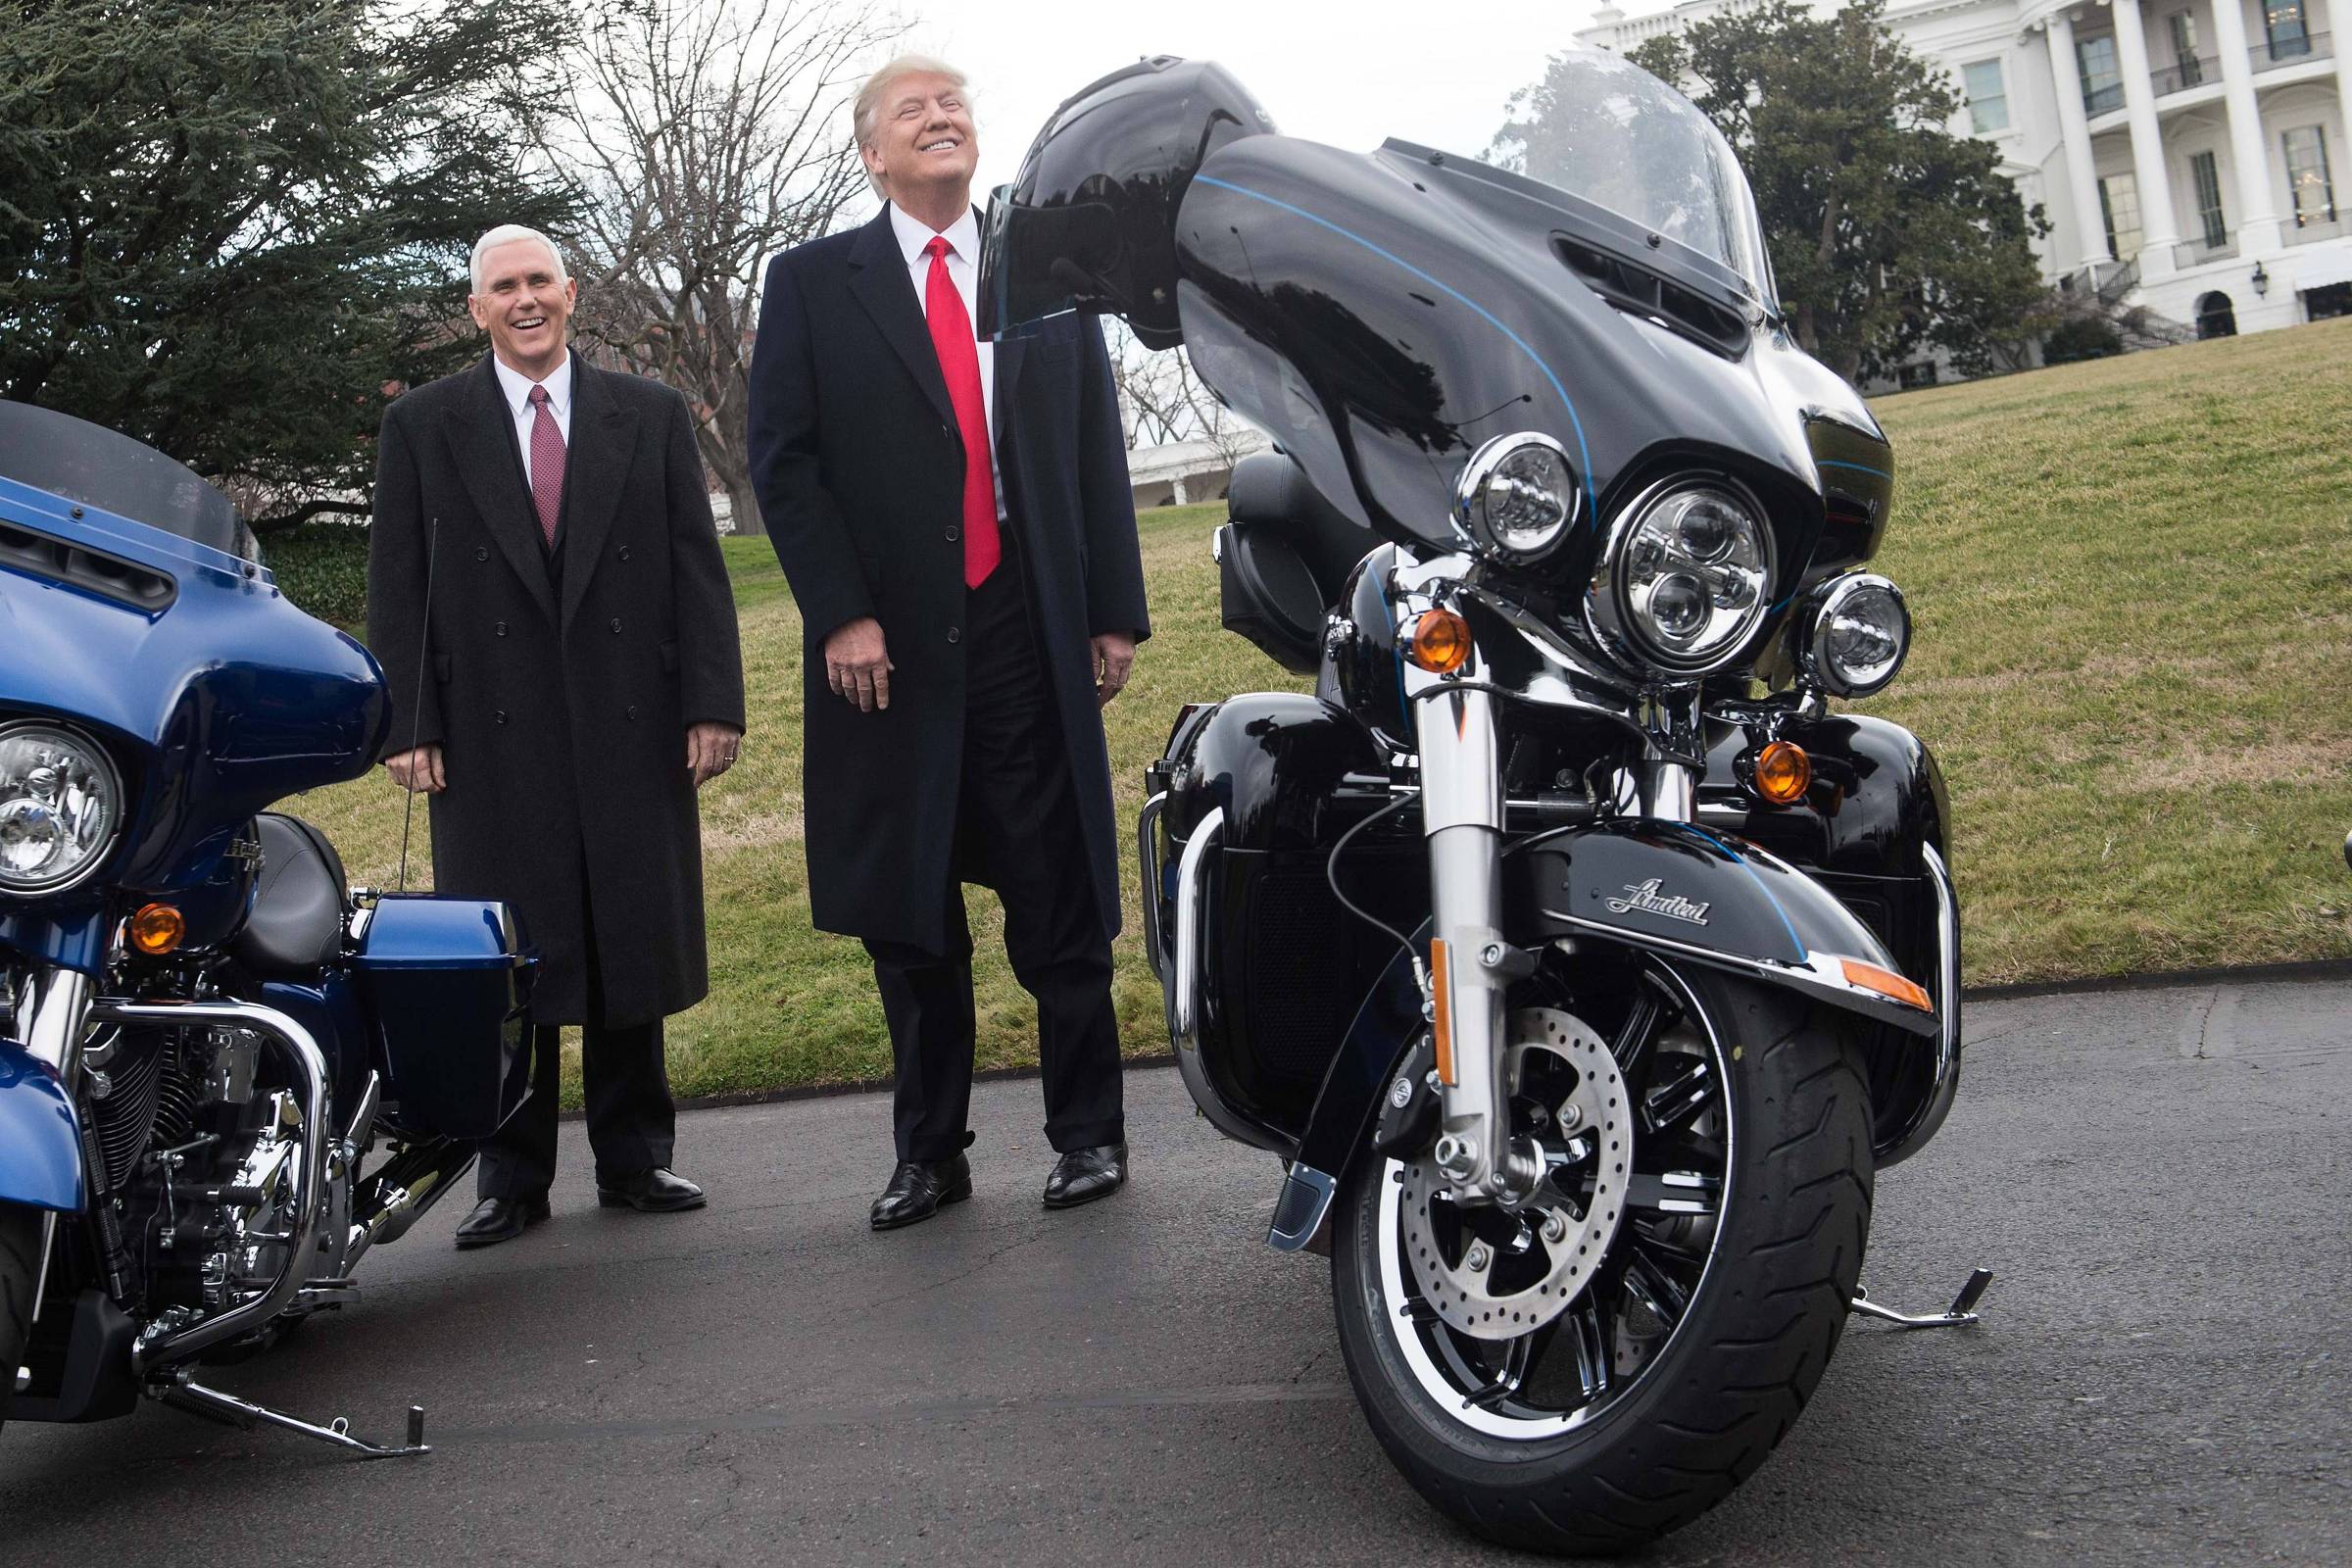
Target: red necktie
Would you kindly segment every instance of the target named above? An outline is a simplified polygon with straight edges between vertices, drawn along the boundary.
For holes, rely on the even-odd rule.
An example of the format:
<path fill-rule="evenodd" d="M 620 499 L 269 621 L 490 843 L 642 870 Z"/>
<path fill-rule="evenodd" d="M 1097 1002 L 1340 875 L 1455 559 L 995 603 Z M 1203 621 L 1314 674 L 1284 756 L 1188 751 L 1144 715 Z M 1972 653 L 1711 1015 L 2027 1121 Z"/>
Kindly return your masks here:
<path fill-rule="evenodd" d="M 554 548 L 564 483 L 565 448 L 561 430 L 552 413 L 549 394 L 544 386 L 534 384 L 527 397 L 536 412 L 530 439 L 530 486 L 537 515 L 548 547 Z"/>
<path fill-rule="evenodd" d="M 931 262 L 927 278 L 925 306 L 927 324 L 954 408 L 965 455 L 963 497 L 964 576 L 968 588 L 978 588 L 1001 562 L 991 443 L 973 327 L 959 294 L 948 272 L 945 258 L 951 247 L 945 235 L 935 235 L 925 248 Z"/>

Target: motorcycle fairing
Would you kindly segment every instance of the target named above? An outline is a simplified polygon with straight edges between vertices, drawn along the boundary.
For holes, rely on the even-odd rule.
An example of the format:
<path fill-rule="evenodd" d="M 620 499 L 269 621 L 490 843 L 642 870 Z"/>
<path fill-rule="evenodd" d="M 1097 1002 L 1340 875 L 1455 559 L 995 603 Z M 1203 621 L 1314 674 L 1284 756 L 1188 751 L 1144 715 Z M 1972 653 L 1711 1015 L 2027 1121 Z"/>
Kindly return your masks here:
<path fill-rule="evenodd" d="M 72 1100 L 51 1070 L 15 1041 L 0 1039 L 0 1201 L 70 1213 L 79 1212 L 84 1202 L 80 1127 Z"/>
<path fill-rule="evenodd" d="M 1919 1035 L 1936 1035 L 1940 1028 L 1936 1010 L 1907 1004 L 1848 977 L 1847 960 L 1899 976 L 1900 970 L 1874 933 L 1807 873 L 1754 845 L 1686 823 L 1637 819 L 1564 830 L 1520 848 L 1507 859 L 1506 928 L 1517 941 L 1584 935 L 1596 936 L 1748 974 Z"/>

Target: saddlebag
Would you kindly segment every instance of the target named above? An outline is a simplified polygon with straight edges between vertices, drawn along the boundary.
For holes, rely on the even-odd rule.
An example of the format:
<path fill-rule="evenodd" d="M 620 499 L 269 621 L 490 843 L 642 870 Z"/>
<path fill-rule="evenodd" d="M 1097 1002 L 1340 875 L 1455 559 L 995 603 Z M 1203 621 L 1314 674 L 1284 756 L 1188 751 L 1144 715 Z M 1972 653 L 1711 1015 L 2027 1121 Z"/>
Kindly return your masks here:
<path fill-rule="evenodd" d="M 404 1132 L 463 1139 L 484 1139 L 496 1131 L 528 1094 L 527 1003 L 536 957 L 526 954 L 514 914 L 502 903 L 425 896 L 384 896 L 368 915 L 355 962 L 362 997 L 373 1025 L 376 1065 L 384 1080 L 383 1120 Z"/>

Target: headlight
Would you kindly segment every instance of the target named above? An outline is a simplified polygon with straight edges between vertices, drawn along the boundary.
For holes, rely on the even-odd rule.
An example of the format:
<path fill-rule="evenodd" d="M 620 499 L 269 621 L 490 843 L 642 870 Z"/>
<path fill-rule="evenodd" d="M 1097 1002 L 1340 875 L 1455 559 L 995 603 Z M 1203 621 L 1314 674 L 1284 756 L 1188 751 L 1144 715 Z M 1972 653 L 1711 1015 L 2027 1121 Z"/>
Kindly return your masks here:
<path fill-rule="evenodd" d="M 1810 595 L 1809 632 L 1803 654 L 1806 673 L 1829 694 L 1844 698 L 1865 697 L 1885 688 L 1894 677 L 1906 657 L 1911 631 L 1910 618 L 1900 591 L 1887 578 L 1870 573 L 1851 573 L 1832 579 Z"/>
<path fill-rule="evenodd" d="M 1475 545 L 1522 564 L 1545 556 L 1562 540 L 1581 512 L 1581 492 L 1575 472 L 1560 443 L 1539 433 L 1522 432 L 1495 437 L 1475 451 L 1457 482 L 1455 501 L 1456 520 Z"/>
<path fill-rule="evenodd" d="M 1740 653 L 1768 612 L 1772 541 L 1758 506 L 1727 481 L 1680 482 L 1651 492 L 1630 508 L 1617 526 L 1587 597 L 1594 636 L 1638 664 L 1671 675 L 1700 675 L 1722 667 Z"/>
<path fill-rule="evenodd" d="M 0 894 L 23 896 L 56 893 L 76 884 L 96 870 L 118 833 L 122 815 L 122 784 L 110 760 L 99 746 L 64 728 L 42 723 L 21 723 L 0 727 Z"/>

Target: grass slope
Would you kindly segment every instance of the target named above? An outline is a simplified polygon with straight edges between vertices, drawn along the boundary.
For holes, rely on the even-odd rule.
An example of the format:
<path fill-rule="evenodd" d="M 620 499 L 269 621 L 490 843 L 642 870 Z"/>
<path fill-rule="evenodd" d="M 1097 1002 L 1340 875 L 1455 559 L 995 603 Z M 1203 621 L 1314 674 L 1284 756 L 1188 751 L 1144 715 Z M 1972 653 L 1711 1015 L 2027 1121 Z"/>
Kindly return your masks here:
<path fill-rule="evenodd" d="M 1901 485 L 1883 567 L 1907 589 L 1918 638 L 1906 674 L 1869 708 L 1919 731 L 1941 756 L 1951 784 L 1972 983 L 2048 979 L 2138 969 L 2352 955 L 2351 891 L 2336 847 L 2352 819 L 2352 319 L 1899 396 L 1878 405 L 1896 445 Z M 765 541 L 726 542 L 742 617 L 752 730 L 741 763 L 703 797 L 713 995 L 670 1028 L 672 1084 L 687 1096 L 888 1077 L 890 1047 L 861 948 L 809 929 L 801 840 L 800 620 Z M 1129 690 L 1106 713 L 1120 819 L 1133 821 L 1141 776 L 1180 702 L 1300 684 L 1217 624 L 1217 580 L 1205 547 L 1221 508 L 1150 512 L 1142 535 L 1155 626 Z M 388 884 L 400 852 L 401 800 L 379 776 L 293 803 L 334 835 L 357 881 Z M 993 896 L 972 889 L 983 1067 L 1034 1060 L 1033 1010 L 1004 962 Z M 1131 916 L 1118 948 L 1117 1006 L 1129 1052 L 1164 1052 L 1159 1002 Z M 418 812 L 411 868 L 430 862 Z"/>

